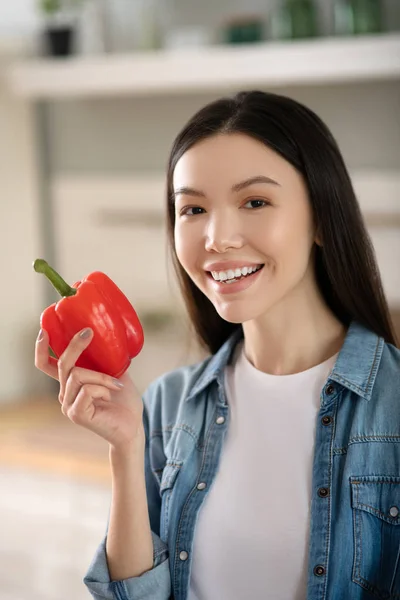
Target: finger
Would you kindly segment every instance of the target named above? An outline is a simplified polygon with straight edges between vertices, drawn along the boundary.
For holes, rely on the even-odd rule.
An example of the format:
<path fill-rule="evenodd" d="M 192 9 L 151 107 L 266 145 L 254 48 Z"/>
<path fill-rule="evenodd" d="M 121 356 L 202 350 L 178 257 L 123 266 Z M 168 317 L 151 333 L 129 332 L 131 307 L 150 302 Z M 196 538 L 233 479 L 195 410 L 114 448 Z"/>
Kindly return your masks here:
<path fill-rule="evenodd" d="M 57 380 L 58 380 L 58 371 L 57 360 L 49 355 L 49 337 L 46 331 L 42 329 L 39 333 L 35 345 L 35 366 L 40 370 L 49 376 Z"/>
<path fill-rule="evenodd" d="M 124 387 L 123 383 L 116 379 L 108 375 L 78 367 L 73 367 L 67 380 L 63 397 L 59 396 L 59 400 L 61 403 L 66 405 L 66 411 L 74 401 L 83 385 L 96 385 L 105 387 L 112 391 L 119 391 Z"/>
<path fill-rule="evenodd" d="M 60 397 L 63 398 L 65 394 L 65 388 L 68 377 L 77 360 L 84 350 L 88 347 L 92 340 L 93 336 L 93 330 L 89 328 L 86 328 L 77 333 L 72 339 L 63 353 L 58 360 L 58 376 L 60 383 Z"/>
<path fill-rule="evenodd" d="M 93 418 L 96 408 L 93 402 L 100 399 L 109 402 L 111 401 L 111 394 L 110 390 L 102 386 L 92 385 L 88 384 L 83 386 L 82 386 L 73 404 L 68 406 L 68 409 L 63 403 L 62 410 L 63 414 L 69 418 L 74 423 L 82 425 L 87 425 Z"/>

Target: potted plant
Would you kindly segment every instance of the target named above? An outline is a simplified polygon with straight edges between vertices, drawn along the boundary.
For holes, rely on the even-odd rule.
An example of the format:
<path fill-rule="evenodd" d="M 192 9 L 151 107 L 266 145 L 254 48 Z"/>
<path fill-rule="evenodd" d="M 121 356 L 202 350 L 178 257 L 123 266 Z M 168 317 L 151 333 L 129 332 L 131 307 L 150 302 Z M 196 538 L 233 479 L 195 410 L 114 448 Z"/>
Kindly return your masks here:
<path fill-rule="evenodd" d="M 70 56 L 74 51 L 74 45 L 76 33 L 77 13 L 78 4 L 82 0 L 39 0 L 39 6 L 45 18 L 44 41 L 46 54 L 55 57 L 63 57 Z"/>

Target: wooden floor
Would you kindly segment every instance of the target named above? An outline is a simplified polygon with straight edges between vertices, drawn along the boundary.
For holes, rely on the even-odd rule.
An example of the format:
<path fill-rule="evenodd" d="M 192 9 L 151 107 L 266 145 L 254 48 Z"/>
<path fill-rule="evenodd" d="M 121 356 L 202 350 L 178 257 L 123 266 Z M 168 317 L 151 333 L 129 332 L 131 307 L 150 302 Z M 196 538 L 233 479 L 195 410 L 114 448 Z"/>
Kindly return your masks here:
<path fill-rule="evenodd" d="M 83 577 L 105 533 L 111 497 L 108 461 L 108 444 L 90 432 L 72 423 L 62 415 L 57 397 L 42 397 L 23 400 L 0 410 L 0 509 L 2 528 L 0 539 L 0 600 L 87 600 L 91 597 L 83 583 Z"/>
<path fill-rule="evenodd" d="M 110 482 L 108 459 L 108 444 L 103 440 L 91 432 L 69 421 L 61 412 L 59 403 L 56 397 L 38 397 L 23 400 L 0 409 L 0 464 L 9 466 L 22 467 L 29 470 L 71 476 L 82 481 L 98 483 L 106 483 Z"/>

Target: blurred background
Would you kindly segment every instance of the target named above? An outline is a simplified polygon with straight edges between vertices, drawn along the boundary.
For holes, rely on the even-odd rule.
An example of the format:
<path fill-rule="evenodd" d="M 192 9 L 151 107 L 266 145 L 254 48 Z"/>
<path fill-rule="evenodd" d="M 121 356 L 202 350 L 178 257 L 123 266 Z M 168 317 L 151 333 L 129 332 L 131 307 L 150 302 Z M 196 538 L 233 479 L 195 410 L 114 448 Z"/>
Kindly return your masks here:
<path fill-rule="evenodd" d="M 57 399 L 57 385 L 34 368 L 34 346 L 41 310 L 58 299 L 47 280 L 33 272 L 32 260 L 45 257 L 71 284 L 95 269 L 104 271 L 122 288 L 134 305 L 145 328 L 145 347 L 130 369 L 141 392 L 159 374 L 204 356 L 190 334 L 167 254 L 164 230 L 164 176 L 169 147 L 180 128 L 198 108 L 220 95 L 250 88 L 279 91 L 307 104 L 327 122 L 343 151 L 373 241 L 396 328 L 400 334 L 400 1 L 396 0 L 186 0 L 16 0 L 0 3 L 0 258 L 2 280 L 0 362 L 0 600 L 79 600 L 90 597 L 81 580 L 105 531 L 110 497 L 107 444 L 63 417 Z"/>

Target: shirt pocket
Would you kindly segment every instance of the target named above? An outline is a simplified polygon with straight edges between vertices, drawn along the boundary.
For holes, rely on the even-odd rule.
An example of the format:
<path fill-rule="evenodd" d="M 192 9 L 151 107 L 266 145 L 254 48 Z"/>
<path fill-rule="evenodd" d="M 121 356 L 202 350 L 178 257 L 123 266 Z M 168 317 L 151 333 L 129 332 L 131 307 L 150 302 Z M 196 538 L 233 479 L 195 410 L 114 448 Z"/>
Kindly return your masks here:
<path fill-rule="evenodd" d="M 400 599 L 400 477 L 378 476 L 350 477 L 353 519 L 354 553 L 352 580 L 381 600 Z"/>
<path fill-rule="evenodd" d="M 170 511 L 172 494 L 175 488 L 176 480 L 180 471 L 182 464 L 181 462 L 167 462 L 162 473 L 160 485 L 161 506 L 160 529 L 160 535 L 161 539 L 167 542 L 168 532 L 170 521 Z"/>

